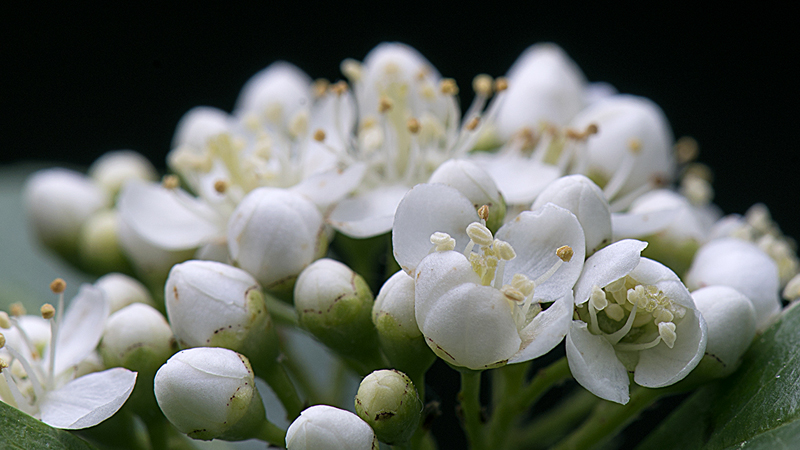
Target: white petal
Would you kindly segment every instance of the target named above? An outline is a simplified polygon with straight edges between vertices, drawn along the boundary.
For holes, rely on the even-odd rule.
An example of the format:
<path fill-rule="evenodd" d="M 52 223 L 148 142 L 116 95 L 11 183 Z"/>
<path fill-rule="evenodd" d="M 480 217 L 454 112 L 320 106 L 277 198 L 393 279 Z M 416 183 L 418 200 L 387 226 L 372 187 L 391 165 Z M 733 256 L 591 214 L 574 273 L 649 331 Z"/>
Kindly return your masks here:
<path fill-rule="evenodd" d="M 617 357 L 613 347 L 604 337 L 590 333 L 585 322 L 573 320 L 569 333 L 566 338 L 566 350 L 570 371 L 578 383 L 591 392 L 601 398 L 622 404 L 627 404 L 629 400 L 629 380 L 627 371 Z"/>
<path fill-rule="evenodd" d="M 432 302 L 430 310 L 426 314 L 424 322 L 418 322 L 428 344 L 436 354 L 450 363 L 472 369 L 479 370 L 503 361 L 507 360 L 518 351 L 521 341 L 512 317 L 507 301 L 499 290 L 487 286 L 465 283 L 450 290 Z"/>
<path fill-rule="evenodd" d="M 574 254 L 571 260 L 562 264 L 555 274 L 535 288 L 534 298 L 552 302 L 565 295 L 574 285 L 581 273 L 585 256 L 585 240 L 582 228 L 576 217 L 568 210 L 549 203 L 536 211 L 526 211 L 499 229 L 495 238 L 509 242 L 516 252 L 517 257 L 506 263 L 503 284 L 509 284 L 514 274 L 521 273 L 534 280 L 545 273 L 560 260 L 555 251 L 561 246 L 568 245 L 573 249 Z"/>
<path fill-rule="evenodd" d="M 217 214 L 206 205 L 181 191 L 170 191 L 157 184 L 148 184 L 132 180 L 123 187 L 118 202 L 120 218 L 143 238 L 155 245 L 166 250 L 182 250 L 195 248 L 222 233 L 221 227 L 214 219 Z"/>
<path fill-rule="evenodd" d="M 201 149 L 205 147 L 207 140 L 211 137 L 220 133 L 226 132 L 231 129 L 231 120 L 229 115 L 225 112 L 219 109 L 211 107 L 195 107 L 183 115 L 179 121 L 172 142 L 172 148 L 175 149 L 184 145 L 196 149 Z M 177 169 L 170 164 L 172 169 Z"/>
<path fill-rule="evenodd" d="M 743 295 L 734 289 L 726 286 L 711 286 L 692 292 L 692 298 L 707 324 L 708 337 L 705 353 L 723 365 L 723 376 L 728 374 L 737 368 L 739 360 L 751 343 L 756 332 L 756 314 L 751 302 Z"/>
<path fill-rule="evenodd" d="M 571 291 L 551 305 L 548 309 L 540 313 L 524 328 L 520 332 L 522 343 L 520 350 L 510 359 L 508 363 L 524 362 L 538 357 L 547 353 L 562 341 L 569 331 L 572 322 L 573 310 L 573 299 Z"/>
<path fill-rule="evenodd" d="M 480 280 L 467 259 L 462 253 L 453 251 L 446 252 L 436 252 L 424 258 L 417 268 L 415 279 L 415 302 L 414 311 L 418 326 L 422 329 L 422 324 L 426 319 L 429 310 L 435 302 L 449 290 L 459 285 L 466 283 L 480 284 Z"/>
<path fill-rule="evenodd" d="M 319 208 L 323 211 L 343 198 L 358 187 L 366 171 L 366 165 L 362 163 L 357 163 L 345 169 L 333 169 L 312 175 L 290 189 L 307 197 Z"/>
<path fill-rule="evenodd" d="M 489 173 L 508 204 L 516 204 L 525 205 L 529 204 L 552 182 L 562 175 L 561 171 L 558 167 L 542 163 L 533 159 L 509 153 L 510 154 L 484 156 L 486 155 L 475 156 L 474 160 L 478 165 Z"/>
<path fill-rule="evenodd" d="M 109 314 L 109 307 L 101 290 L 85 283 L 80 289 L 78 294 L 72 301 L 65 313 L 58 331 L 55 358 L 55 373 L 58 374 L 72 366 L 76 365 L 89 355 L 96 347 L 103 333 L 105 321 Z"/>
<path fill-rule="evenodd" d="M 670 209 L 668 210 L 655 211 L 640 213 L 615 213 L 611 215 L 613 234 L 613 239 L 618 240 L 624 238 L 634 238 L 647 236 L 656 233 L 665 229 L 674 222 L 677 209 Z"/>
<path fill-rule="evenodd" d="M 278 61 L 265 68 L 249 79 L 243 87 L 236 102 L 233 115 L 240 117 L 250 113 L 260 118 L 268 114 L 273 108 L 282 114 L 284 120 L 290 120 L 300 108 L 306 108 L 311 104 L 310 95 L 311 79 L 301 70 L 288 62 Z"/>
<path fill-rule="evenodd" d="M 593 286 L 604 287 L 610 283 L 627 275 L 639 264 L 641 251 L 647 246 L 646 242 L 631 240 L 622 240 L 603 248 L 587 259 L 584 265 L 583 272 L 575 285 L 575 305 L 581 305 L 587 301 Z"/>
<path fill-rule="evenodd" d="M 436 232 L 444 232 L 456 240 L 455 249 L 459 251 L 463 250 L 470 240 L 465 231 L 468 225 L 479 220 L 475 207 L 464 195 L 454 188 L 441 184 L 421 184 L 408 191 L 398 206 L 394 219 L 392 238 L 395 259 L 406 272 L 412 275 L 420 261 L 428 255 L 433 246 L 430 241 L 431 235 Z"/>
<path fill-rule="evenodd" d="M 328 218 L 328 223 L 338 231 L 353 238 L 363 238 L 375 236 L 391 231 L 396 209 L 402 198 L 408 190 L 408 186 L 398 185 L 380 187 L 346 199 L 339 203 Z"/>
<path fill-rule="evenodd" d="M 57 390 L 47 393 L 40 407 L 42 421 L 51 426 L 63 429 L 80 429 L 90 427 L 98 424 L 110 417 L 118 411 L 129 397 L 135 385 L 137 374 L 126 369 L 120 368 L 114 368 L 101 372 L 89 374 L 74 380 Z"/>
<path fill-rule="evenodd" d="M 695 310 L 688 310 L 685 317 L 681 320 L 676 329 L 677 338 L 673 348 L 669 348 L 662 340 L 656 347 L 640 351 L 639 356 L 639 361 L 635 369 L 634 380 L 639 385 L 651 388 L 657 388 L 671 385 L 683 379 L 700 361 L 705 353 L 707 338 L 707 326 L 701 314 Z"/>

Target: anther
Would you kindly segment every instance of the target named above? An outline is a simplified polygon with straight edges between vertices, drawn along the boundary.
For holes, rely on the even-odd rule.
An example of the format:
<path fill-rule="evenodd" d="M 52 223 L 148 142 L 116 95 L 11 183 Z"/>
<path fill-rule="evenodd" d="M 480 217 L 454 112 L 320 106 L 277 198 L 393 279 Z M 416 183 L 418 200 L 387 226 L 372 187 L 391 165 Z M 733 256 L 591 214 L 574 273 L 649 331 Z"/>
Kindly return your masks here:
<path fill-rule="evenodd" d="M 379 104 L 378 109 L 380 113 L 384 113 L 392 109 L 393 105 L 393 104 L 392 100 L 387 97 L 381 97 L 379 101 Z"/>
<path fill-rule="evenodd" d="M 664 342 L 669 348 L 673 348 L 677 337 L 676 331 L 676 325 L 671 322 L 663 322 L 658 324 L 658 329 L 659 335 Z"/>
<path fill-rule="evenodd" d="M 324 96 L 326 94 L 330 84 L 329 80 L 322 78 L 318 78 L 320 79 L 315 80 L 313 84 L 313 90 L 315 97 L 319 98 Z"/>
<path fill-rule="evenodd" d="M 624 317 L 624 311 L 623 307 L 616 303 L 609 303 L 604 310 L 607 316 L 611 319 L 615 321 L 621 321 Z"/>
<path fill-rule="evenodd" d="M 9 367 L 9 366 L 6 362 L 6 361 L 1 358 L 0 359 L 0 372 L 5 369 Z"/>
<path fill-rule="evenodd" d="M 483 220 L 488 220 L 489 214 L 489 209 L 488 205 L 482 205 L 478 210 L 477 212 L 479 217 Z"/>
<path fill-rule="evenodd" d="M 326 139 L 326 135 L 325 131 L 321 129 L 317 129 L 314 133 L 313 135 L 313 139 L 318 142 L 322 142 Z"/>
<path fill-rule="evenodd" d="M 5 336 L 1 333 L 0 334 L 0 348 L 2 348 L 5 346 L 6 342 Z"/>
<path fill-rule="evenodd" d="M 225 193 L 228 187 L 228 183 L 224 180 L 219 179 L 215 181 L 213 186 L 215 191 L 218 193 L 223 194 Z"/>
<path fill-rule="evenodd" d="M 63 293 L 66 287 L 66 282 L 61 278 L 55 278 L 50 284 L 50 288 L 52 292 L 56 294 L 60 294 Z"/>
<path fill-rule="evenodd" d="M 508 82 L 507 78 L 503 77 L 498 77 L 494 82 L 494 88 L 495 92 L 501 92 L 507 89 L 508 89 Z"/>
<path fill-rule="evenodd" d="M 25 308 L 21 303 L 17 302 L 10 304 L 9 306 L 9 310 L 10 316 L 16 317 L 20 317 L 25 315 L 27 312 Z"/>
<path fill-rule="evenodd" d="M 355 82 L 359 81 L 361 79 L 363 71 L 362 66 L 359 62 L 353 59 L 345 59 L 342 63 L 340 68 L 343 74 L 352 81 Z"/>
<path fill-rule="evenodd" d="M 511 285 L 518 290 L 523 293 L 526 297 L 531 295 L 534 291 L 535 286 L 533 281 L 525 275 L 518 273 L 513 276 L 511 281 Z"/>
<path fill-rule="evenodd" d="M 574 252 L 572 248 L 567 245 L 559 247 L 556 251 L 556 255 L 564 262 L 569 262 L 573 256 Z"/>
<path fill-rule="evenodd" d="M 477 222 L 472 222 L 474 223 L 469 224 L 466 230 L 467 234 L 473 242 L 481 246 L 489 246 L 494 242 L 493 236 L 491 232 L 486 226 L 481 224 Z"/>
<path fill-rule="evenodd" d="M 472 87 L 475 92 L 479 94 L 487 97 L 492 94 L 492 87 L 493 81 L 492 77 L 486 74 L 478 74 L 473 80 Z"/>
<path fill-rule="evenodd" d="M 466 123 L 465 127 L 468 131 L 472 131 L 476 129 L 480 121 L 479 117 L 477 116 L 476 116 Z"/>
<path fill-rule="evenodd" d="M 525 300 L 525 296 L 521 292 L 515 288 L 509 285 L 505 285 L 500 288 L 500 292 L 508 299 L 520 303 Z"/>
<path fill-rule="evenodd" d="M 421 126 L 419 121 L 415 118 L 412 117 L 408 119 L 407 124 L 407 128 L 410 133 L 415 134 L 419 132 Z"/>
<path fill-rule="evenodd" d="M 454 250 L 456 242 L 449 234 L 441 232 L 435 232 L 430 236 L 430 241 L 435 247 L 435 251 L 439 252 L 444 251 L 449 251 Z"/>
<path fill-rule="evenodd" d="M 584 132 L 586 136 L 597 134 L 599 130 L 598 125 L 594 123 L 590 123 L 592 124 L 589 124 Z"/>
<path fill-rule="evenodd" d="M 606 297 L 605 292 L 601 290 L 598 286 L 593 286 L 590 297 L 590 301 L 595 310 L 600 311 L 604 310 L 608 305 L 609 303 Z"/>
<path fill-rule="evenodd" d="M 340 96 L 344 94 L 348 89 L 347 83 L 341 80 L 336 83 L 330 86 L 330 90 L 335 93 L 335 94 Z"/>
<path fill-rule="evenodd" d="M 50 304 L 49 303 L 45 303 L 40 309 L 41 314 L 42 318 L 48 320 L 54 317 L 56 311 L 54 307 Z"/>
<path fill-rule="evenodd" d="M 500 240 L 494 240 L 493 244 L 493 248 L 496 254 L 500 259 L 508 261 L 513 259 L 517 256 L 512 246 L 507 242 Z"/>
<path fill-rule="evenodd" d="M 11 326 L 10 318 L 8 314 L 4 311 L 0 311 L 0 328 L 5 329 L 9 329 Z"/>
<path fill-rule="evenodd" d="M 170 190 L 178 188 L 179 184 L 179 178 L 175 175 L 165 175 L 162 179 L 162 186 L 165 188 Z"/>
<path fill-rule="evenodd" d="M 684 136 L 679 139 L 675 144 L 674 149 L 677 161 L 681 164 L 685 164 L 694 160 L 699 156 L 699 146 L 696 140 L 692 137 Z"/>
<path fill-rule="evenodd" d="M 642 146 L 642 141 L 637 138 L 631 138 L 628 142 L 628 146 L 632 153 L 637 154 L 641 152 Z"/>
<path fill-rule="evenodd" d="M 456 95 L 459 91 L 455 80 L 450 78 L 446 78 L 441 81 L 440 86 L 440 90 L 443 94 L 448 95 Z"/>

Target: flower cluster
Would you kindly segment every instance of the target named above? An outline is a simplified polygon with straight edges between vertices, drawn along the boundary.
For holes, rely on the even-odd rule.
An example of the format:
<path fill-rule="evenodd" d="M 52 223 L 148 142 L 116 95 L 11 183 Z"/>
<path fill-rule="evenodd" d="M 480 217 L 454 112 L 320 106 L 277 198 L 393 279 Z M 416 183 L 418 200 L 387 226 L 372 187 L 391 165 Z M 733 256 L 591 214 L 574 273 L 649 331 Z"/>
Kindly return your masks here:
<path fill-rule="evenodd" d="M 260 440 L 289 448 L 377 448 L 379 441 L 402 448 L 431 448 L 430 423 L 436 415 L 435 404 L 425 397 L 425 374 L 438 357 L 462 374 L 461 417 L 472 447 L 481 448 L 521 422 L 508 415 L 523 413 L 538 397 L 541 381 L 529 381 L 524 370 L 542 356 L 566 354 L 548 370 L 548 386 L 569 377 L 599 398 L 626 405 L 633 389 L 688 389 L 733 372 L 754 336 L 772 323 L 781 311 L 780 289 L 791 299 L 800 296 L 800 267 L 793 243 L 758 204 L 743 216 L 723 216 L 714 204 L 708 167 L 694 161 L 698 149 L 690 138 L 675 141 L 663 111 L 649 99 L 620 93 L 606 83 L 589 83 L 574 62 L 555 44 L 538 44 L 525 51 L 504 77 L 475 76 L 475 101 L 461 114 L 456 81 L 442 76 L 419 52 L 403 44 L 383 43 L 360 61 L 346 59 L 340 67 L 347 81 L 315 80 L 287 62 L 277 62 L 247 81 L 231 113 L 203 106 L 189 111 L 178 124 L 167 161 L 171 172 L 158 183 L 153 168 L 134 152 L 113 152 L 97 161 L 87 175 L 56 169 L 36 173 L 25 188 L 30 220 L 42 243 L 81 267 L 101 274 L 115 269 L 138 277 L 112 274 L 83 289 L 63 318 L 43 318 L 2 314 L 0 398 L 54 426 L 73 429 L 94 425 L 116 413 L 137 385 L 129 408 L 155 431 L 167 420 L 192 439 Z M 480 419 L 480 375 L 485 371 L 521 398 L 496 399 L 487 425 Z M 309 372 L 318 367 L 364 378 L 353 403 L 342 403 L 335 390 L 341 377 L 319 384 Z M 305 365 L 297 350 L 298 328 L 316 340 L 306 346 L 326 348 L 329 356 Z M 265 409 L 255 380 L 264 380 L 282 407 Z M 84 395 L 98 388 L 109 395 L 101 399 Z M 292 422 L 286 429 L 267 418 Z"/>

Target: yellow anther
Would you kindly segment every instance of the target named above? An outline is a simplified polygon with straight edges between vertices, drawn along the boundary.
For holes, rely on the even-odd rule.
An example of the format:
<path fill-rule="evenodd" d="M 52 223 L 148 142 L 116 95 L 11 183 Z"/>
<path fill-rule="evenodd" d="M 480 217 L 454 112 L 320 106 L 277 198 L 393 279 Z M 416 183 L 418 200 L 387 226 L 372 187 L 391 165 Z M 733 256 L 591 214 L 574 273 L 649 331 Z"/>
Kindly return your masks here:
<path fill-rule="evenodd" d="M 49 303 L 45 303 L 40 309 L 40 311 L 42 318 L 46 319 L 50 319 L 54 317 L 56 312 L 54 307 L 50 304 Z"/>
<path fill-rule="evenodd" d="M 664 342 L 669 348 L 673 348 L 677 337 L 676 330 L 676 325 L 671 322 L 663 322 L 658 324 L 658 329 L 659 335 Z"/>
<path fill-rule="evenodd" d="M 664 309 L 660 309 L 655 312 L 654 317 L 656 324 L 663 322 L 670 322 L 674 319 L 674 315 L 668 310 Z"/>
<path fill-rule="evenodd" d="M 495 92 L 500 92 L 505 90 L 508 89 L 508 82 L 507 78 L 503 77 L 498 77 L 494 82 L 494 88 Z"/>
<path fill-rule="evenodd" d="M 608 306 L 608 303 L 605 292 L 597 286 L 593 286 L 590 296 L 589 300 L 592 306 L 596 310 L 600 311 L 604 309 Z"/>
<path fill-rule="evenodd" d="M 5 369 L 9 367 L 8 363 L 6 363 L 6 361 L 1 358 L 0 359 L 0 372 Z"/>
<path fill-rule="evenodd" d="M 529 278 L 523 274 L 518 273 L 513 276 L 511 281 L 511 285 L 525 295 L 526 297 L 531 295 L 534 291 L 535 286 L 533 281 Z"/>
<path fill-rule="evenodd" d="M 473 222 L 467 227 L 466 231 L 471 240 L 477 244 L 481 246 L 489 246 L 494 242 L 493 236 L 491 232 L 486 226 L 482 224 L 477 222 Z"/>
<path fill-rule="evenodd" d="M 449 234 L 441 232 L 434 232 L 430 238 L 430 242 L 435 245 L 435 251 L 439 252 L 444 251 L 449 251 L 454 250 L 456 242 Z"/>
<path fill-rule="evenodd" d="M 488 220 L 489 214 L 489 209 L 488 205 L 482 205 L 478 210 L 477 212 L 479 217 L 484 220 Z"/>
<path fill-rule="evenodd" d="M 466 123 L 465 127 L 468 131 L 472 131 L 476 129 L 480 121 L 479 117 L 477 116 L 476 116 Z"/>
<path fill-rule="evenodd" d="M 0 328 L 3 329 L 9 329 L 11 326 L 11 324 L 9 316 L 6 312 L 2 311 L 0 311 Z"/>
<path fill-rule="evenodd" d="M 509 285 L 505 285 L 500 288 L 500 291 L 506 298 L 515 302 L 521 303 L 525 300 L 525 296 L 521 292 L 515 288 Z"/>
<path fill-rule="evenodd" d="M 584 132 L 586 136 L 597 134 L 599 131 L 598 125 L 594 123 L 590 123 L 592 124 L 589 124 Z"/>
<path fill-rule="evenodd" d="M 641 152 L 642 146 L 642 141 L 637 138 L 631 138 L 628 142 L 628 146 L 632 153 L 637 154 Z"/>
<path fill-rule="evenodd" d="M 379 102 L 378 109 L 380 113 L 384 113 L 392 109 L 393 105 L 393 104 L 392 100 L 385 96 L 380 98 Z"/>
<path fill-rule="evenodd" d="M 684 136 L 677 140 L 674 146 L 675 155 L 678 163 L 683 164 L 693 161 L 699 156 L 699 146 L 697 141 L 693 137 Z"/>
<path fill-rule="evenodd" d="M 50 288 L 52 292 L 56 294 L 60 294 L 63 293 L 66 287 L 66 282 L 61 278 L 55 278 L 50 284 Z"/>
<path fill-rule="evenodd" d="M 612 303 L 607 305 L 607 306 L 604 310 L 607 316 L 611 319 L 615 321 L 621 321 L 624 317 L 624 309 L 618 303 Z"/>
<path fill-rule="evenodd" d="M 167 189 L 172 190 L 178 188 L 180 183 L 179 178 L 175 175 L 165 175 L 162 179 L 162 186 Z"/>
<path fill-rule="evenodd" d="M 330 90 L 335 93 L 335 94 L 340 96 L 344 94 L 348 90 L 348 86 L 346 82 L 340 80 L 336 83 L 330 86 Z"/>
<path fill-rule="evenodd" d="M 362 77 L 363 71 L 361 63 L 353 59 L 347 59 L 342 62 L 341 66 L 341 70 L 344 75 L 352 81 L 355 82 L 359 81 Z"/>
<path fill-rule="evenodd" d="M 327 92 L 330 85 L 330 82 L 326 79 L 320 78 L 315 80 L 312 87 L 315 97 L 319 98 L 324 96 Z"/>
<path fill-rule="evenodd" d="M 472 86 L 474 91 L 479 94 L 487 97 L 492 94 L 492 87 L 493 81 L 492 77 L 486 74 L 478 74 L 473 80 Z"/>
<path fill-rule="evenodd" d="M 25 308 L 21 303 L 17 302 L 16 302 L 9 305 L 9 312 L 11 316 L 15 317 L 19 317 L 24 316 L 27 312 Z"/>
<path fill-rule="evenodd" d="M 326 139 L 326 135 L 325 131 L 321 129 L 317 129 L 314 133 L 313 135 L 313 139 L 318 142 L 322 142 Z"/>
<path fill-rule="evenodd" d="M 459 91 L 456 83 L 454 79 L 446 78 L 441 81 L 440 86 L 440 90 L 443 94 L 448 95 L 457 95 Z"/>
<path fill-rule="evenodd" d="M 493 248 L 497 257 L 503 260 L 509 261 L 515 258 L 516 256 L 515 250 L 513 248 L 509 243 L 501 240 L 494 240 L 493 244 Z"/>
<path fill-rule="evenodd" d="M 407 124 L 407 128 L 410 133 L 415 134 L 419 132 L 421 127 L 420 122 L 415 118 L 412 117 L 408 119 Z"/>
<path fill-rule="evenodd" d="M 5 345 L 6 341 L 5 337 L 1 332 L 0 335 L 0 348 L 3 348 Z"/>
<path fill-rule="evenodd" d="M 224 180 L 219 179 L 215 181 L 213 186 L 215 191 L 218 193 L 223 194 L 227 191 L 228 185 L 228 183 Z"/>
<path fill-rule="evenodd" d="M 556 251 L 556 255 L 564 262 L 569 262 L 573 256 L 574 252 L 572 248 L 567 245 L 559 247 Z"/>

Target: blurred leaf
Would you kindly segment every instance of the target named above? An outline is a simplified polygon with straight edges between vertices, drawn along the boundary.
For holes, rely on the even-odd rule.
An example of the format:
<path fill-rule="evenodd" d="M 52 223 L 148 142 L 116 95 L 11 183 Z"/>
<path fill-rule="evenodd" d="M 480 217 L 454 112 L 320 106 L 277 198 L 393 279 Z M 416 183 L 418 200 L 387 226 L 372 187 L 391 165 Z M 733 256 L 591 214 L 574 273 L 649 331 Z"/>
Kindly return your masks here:
<path fill-rule="evenodd" d="M 780 320 L 758 337 L 745 355 L 738 371 L 729 377 L 701 388 L 668 417 L 638 448 L 643 449 L 695 449 L 720 450 L 733 448 L 749 450 L 800 449 L 800 308 L 796 304 L 785 310 Z"/>
<path fill-rule="evenodd" d="M 5 449 L 18 449 L 22 450 L 33 449 L 66 449 L 71 450 L 75 449 L 88 450 L 95 448 L 67 431 L 51 428 L 38 420 L 0 401 L 0 446 Z"/>

